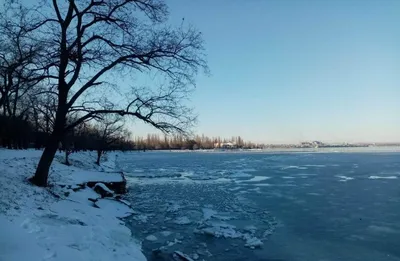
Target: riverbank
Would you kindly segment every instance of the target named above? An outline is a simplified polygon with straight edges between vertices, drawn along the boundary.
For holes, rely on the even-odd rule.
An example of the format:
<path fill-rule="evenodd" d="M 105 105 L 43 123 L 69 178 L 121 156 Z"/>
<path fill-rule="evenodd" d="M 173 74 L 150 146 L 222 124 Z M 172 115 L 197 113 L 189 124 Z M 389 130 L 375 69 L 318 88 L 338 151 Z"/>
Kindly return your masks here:
<path fill-rule="evenodd" d="M 115 172 L 115 154 L 110 154 L 108 159 L 100 167 L 94 164 L 95 158 L 94 153 L 85 152 L 72 154 L 70 161 L 72 166 L 63 165 L 63 154 L 58 154 L 51 168 L 49 179 L 50 188 L 41 188 L 31 185 L 27 180 L 33 173 L 42 151 L 31 150 L 6 150 L 0 149 L 0 232 L 0 260 L 10 261 L 27 260 L 35 261 L 52 260 L 62 261 L 79 260 L 89 260 L 142 261 L 146 260 L 141 251 L 140 243 L 134 239 L 131 231 L 120 218 L 128 216 L 134 211 L 124 203 L 109 199 L 104 199 L 91 188 L 78 185 L 88 181 L 117 181 L 122 178 L 119 173 Z"/>

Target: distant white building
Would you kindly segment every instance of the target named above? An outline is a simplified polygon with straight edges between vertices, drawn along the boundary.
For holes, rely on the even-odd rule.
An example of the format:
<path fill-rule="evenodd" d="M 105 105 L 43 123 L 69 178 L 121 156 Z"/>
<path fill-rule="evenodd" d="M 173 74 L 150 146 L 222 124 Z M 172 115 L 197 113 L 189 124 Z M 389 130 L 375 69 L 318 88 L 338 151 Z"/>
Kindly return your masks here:
<path fill-rule="evenodd" d="M 225 142 L 221 143 L 216 143 L 214 144 L 214 148 L 230 149 L 232 149 L 237 148 L 237 144 L 236 143 L 228 142 Z"/>

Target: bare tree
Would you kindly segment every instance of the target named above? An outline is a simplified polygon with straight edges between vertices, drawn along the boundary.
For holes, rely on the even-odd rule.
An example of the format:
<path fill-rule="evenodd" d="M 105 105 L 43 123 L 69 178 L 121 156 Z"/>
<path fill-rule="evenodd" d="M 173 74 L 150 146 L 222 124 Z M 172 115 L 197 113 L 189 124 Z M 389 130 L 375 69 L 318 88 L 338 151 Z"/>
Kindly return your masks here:
<path fill-rule="evenodd" d="M 124 124 L 122 120 L 121 116 L 115 115 L 110 116 L 106 116 L 103 120 L 99 121 L 95 127 L 97 134 L 97 141 L 95 146 L 97 153 L 97 157 L 96 164 L 100 166 L 100 162 L 102 155 L 107 151 L 112 149 L 118 141 L 122 140 L 124 136 Z"/>
<path fill-rule="evenodd" d="M 166 4 L 161 0 L 75 0 L 61 1 L 54 0 L 41 2 L 39 6 L 19 7 L 14 9 L 18 20 L 18 13 L 28 13 L 30 18 L 37 21 L 27 30 L 31 39 L 46 47 L 41 54 L 42 59 L 40 63 L 50 86 L 56 86 L 57 102 L 56 116 L 52 133 L 40 160 L 32 182 L 40 186 L 46 186 L 49 169 L 57 149 L 57 145 L 67 130 L 93 119 L 100 119 L 106 114 L 129 115 L 165 132 L 183 132 L 193 123 L 194 117 L 191 110 L 182 103 L 187 97 L 199 69 L 207 69 L 204 57 L 201 33 L 192 27 L 183 24 L 175 28 L 167 24 L 168 12 Z M 132 76 L 136 73 L 150 74 L 164 80 L 164 84 L 159 87 L 155 85 L 150 88 L 131 88 L 130 90 L 112 83 L 111 77 L 122 79 L 126 82 L 133 81 Z M 108 86 L 113 86 L 116 93 L 121 93 L 120 99 L 109 99 L 95 95 L 104 94 Z M 66 120 L 68 114 L 75 114 L 79 116 L 75 122 L 67 125 Z"/>
<path fill-rule="evenodd" d="M 42 70 L 38 69 L 37 65 L 40 51 L 42 47 L 39 43 L 34 43 L 29 40 L 29 20 L 26 16 L 26 12 L 20 12 L 20 17 L 15 21 L 9 19 L 12 14 L 5 12 L 0 18 L 0 108 L 4 116 L 13 117 L 21 117 L 25 116 L 30 108 L 27 96 L 33 96 L 38 89 L 33 90 L 45 77 Z"/>

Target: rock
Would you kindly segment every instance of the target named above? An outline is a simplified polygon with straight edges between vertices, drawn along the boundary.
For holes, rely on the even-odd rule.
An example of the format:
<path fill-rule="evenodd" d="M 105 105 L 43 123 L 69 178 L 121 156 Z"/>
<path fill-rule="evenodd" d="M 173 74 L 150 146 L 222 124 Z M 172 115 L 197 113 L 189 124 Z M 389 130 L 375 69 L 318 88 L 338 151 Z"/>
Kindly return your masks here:
<path fill-rule="evenodd" d="M 104 198 L 105 197 L 113 197 L 114 193 L 113 191 L 108 188 L 105 184 L 101 183 L 96 183 L 94 187 L 94 191 L 99 194 Z"/>
<path fill-rule="evenodd" d="M 93 198 L 88 198 L 88 200 L 94 203 L 98 200 Z"/>
<path fill-rule="evenodd" d="M 127 191 L 127 182 L 123 172 L 118 172 L 121 176 L 121 181 L 108 182 L 100 181 L 90 181 L 86 182 L 86 185 L 89 187 L 93 188 L 96 184 L 101 183 L 103 183 L 109 188 L 113 191 L 118 194 L 125 194 Z"/>

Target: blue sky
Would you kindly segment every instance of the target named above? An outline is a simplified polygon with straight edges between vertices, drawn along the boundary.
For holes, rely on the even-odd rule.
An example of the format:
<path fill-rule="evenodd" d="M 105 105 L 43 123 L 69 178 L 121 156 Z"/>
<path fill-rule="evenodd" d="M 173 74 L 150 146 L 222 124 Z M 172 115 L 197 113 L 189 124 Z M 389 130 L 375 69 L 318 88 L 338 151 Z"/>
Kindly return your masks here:
<path fill-rule="evenodd" d="M 165 0 L 170 7 L 171 23 L 175 24 L 183 19 L 203 32 L 211 76 L 200 75 L 197 80 L 197 87 L 190 102 L 199 116 L 199 122 L 195 130 L 197 134 L 227 137 L 240 135 L 246 140 L 269 143 L 296 143 L 301 141 L 316 140 L 331 142 L 400 141 L 400 0 L 205 0 Z M 136 122 L 132 127 L 133 135 L 145 135 L 149 132 L 156 133 L 154 129 Z"/>
<path fill-rule="evenodd" d="M 240 135 L 244 138 L 259 142 L 278 143 L 297 142 L 307 140 L 340 141 L 400 141 L 400 14 L 400 1 L 337 0 L 333 1 L 277 0 L 208 0 L 196 1 L 168 0 L 172 22 L 183 18 L 198 28 L 204 34 L 211 77 L 198 76 L 197 87 L 191 101 L 199 116 L 199 123 L 195 131 L 200 134 L 225 136 Z M 142 134 L 150 129 L 138 127 L 134 133 Z"/>

